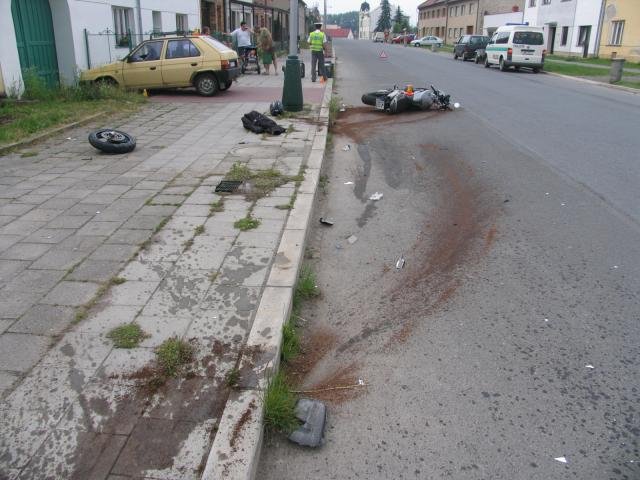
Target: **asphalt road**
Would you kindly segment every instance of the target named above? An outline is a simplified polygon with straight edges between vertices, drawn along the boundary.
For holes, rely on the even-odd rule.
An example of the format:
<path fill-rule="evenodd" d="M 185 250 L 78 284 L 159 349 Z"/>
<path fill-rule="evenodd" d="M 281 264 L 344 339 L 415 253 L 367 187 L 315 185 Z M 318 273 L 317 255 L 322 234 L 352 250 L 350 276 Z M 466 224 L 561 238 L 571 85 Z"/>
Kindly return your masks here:
<path fill-rule="evenodd" d="M 330 403 L 330 414 L 325 446 L 317 450 L 302 449 L 273 434 L 267 435 L 257 478 L 264 479 L 582 479 L 639 479 L 640 232 L 639 149 L 640 99 L 636 95 L 541 74 L 504 72 L 409 48 L 386 46 L 388 60 L 377 59 L 382 46 L 364 42 L 341 42 L 336 45 L 340 56 L 337 91 L 350 107 L 338 120 L 332 153 L 325 168 L 329 183 L 317 206 L 318 214 L 334 218 L 333 228 L 318 224 L 311 233 L 308 260 L 317 273 L 322 298 L 305 305 L 301 320 L 308 346 L 291 373 L 303 377 L 302 389 L 321 389 L 364 382 L 367 386 L 314 393 Z M 433 84 L 449 92 L 463 107 L 453 112 L 414 113 L 391 117 L 359 107 L 361 93 L 395 83 Z M 396 260 L 403 255 L 406 267 L 396 270 Z M 385 194 L 378 202 L 368 199 L 376 191 Z"/>

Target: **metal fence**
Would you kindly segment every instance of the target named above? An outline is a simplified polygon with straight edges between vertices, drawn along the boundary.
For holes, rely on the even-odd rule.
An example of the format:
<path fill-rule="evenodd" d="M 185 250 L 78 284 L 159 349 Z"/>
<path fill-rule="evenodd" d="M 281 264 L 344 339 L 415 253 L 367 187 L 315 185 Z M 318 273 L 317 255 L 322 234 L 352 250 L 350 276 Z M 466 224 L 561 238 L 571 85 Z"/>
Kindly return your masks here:
<path fill-rule="evenodd" d="M 109 30 L 97 33 L 92 33 L 85 29 L 84 33 L 85 39 L 86 57 L 88 68 L 98 67 L 110 63 L 121 60 L 143 41 L 168 35 L 186 35 L 194 32 L 175 31 L 171 32 L 155 32 L 144 34 L 136 34 L 129 31 L 125 34 L 118 34 Z M 279 18 L 275 18 L 270 24 L 274 43 L 275 50 L 288 50 L 288 32 L 283 27 Z M 233 48 L 231 35 L 221 32 L 213 32 L 211 36 Z"/>

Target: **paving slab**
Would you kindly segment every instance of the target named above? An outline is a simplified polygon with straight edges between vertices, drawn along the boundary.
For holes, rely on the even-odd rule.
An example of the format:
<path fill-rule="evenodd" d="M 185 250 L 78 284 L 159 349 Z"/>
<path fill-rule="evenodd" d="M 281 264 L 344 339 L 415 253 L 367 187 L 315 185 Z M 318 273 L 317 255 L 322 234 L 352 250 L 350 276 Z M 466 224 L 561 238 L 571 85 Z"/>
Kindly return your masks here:
<path fill-rule="evenodd" d="M 286 174 L 296 174 L 311 151 L 316 129 L 294 119 L 286 121 L 296 126 L 290 137 L 263 138 L 244 131 L 238 119 L 246 109 L 267 110 L 269 101 L 228 103 L 180 94 L 169 100 L 148 105 L 118 126 L 139 137 L 138 149 L 128 155 L 104 157 L 93 150 L 84 140 L 91 125 L 68 132 L 71 142 L 52 137 L 39 144 L 36 158 L 12 157 L 0 179 L 0 218 L 0 384 L 5 400 L 0 406 L 0 471 L 11 478 L 99 478 L 200 479 L 219 430 L 233 433 L 238 418 L 233 419 L 234 402 L 247 407 L 260 395 L 256 390 L 241 397 L 226 386 L 226 375 L 235 368 L 253 331 L 254 320 L 275 262 L 282 268 L 282 240 L 292 211 L 274 208 L 288 202 L 297 189 L 292 181 L 257 201 L 239 194 L 224 197 L 224 211 L 211 212 L 210 204 L 223 198 L 212 190 L 235 161 L 247 163 L 253 168 L 278 168 Z M 159 378 L 156 348 L 169 338 L 180 338 L 193 347 L 193 357 L 186 370 L 175 378 Z M 116 349 L 108 335 L 113 328 L 132 322 L 139 324 L 146 335 L 134 350 Z M 251 422 L 237 432 L 238 450 L 251 456 L 259 443 L 246 447 L 261 427 L 261 405 L 256 401 Z M 282 78 L 245 78 L 249 89 L 281 89 Z M 243 233 L 233 225 L 250 211 L 262 221 L 258 228 Z M 108 286 L 105 294 L 87 311 L 77 310 Z M 295 279 L 296 256 L 286 273 Z M 285 244 L 301 249 L 302 242 L 286 240 Z M 126 281 L 117 285 L 108 283 L 117 275 Z M 309 195 L 318 179 L 306 182 Z M 258 316 L 263 332 L 266 328 L 264 313 Z M 243 462 L 228 471 L 241 472 Z"/>

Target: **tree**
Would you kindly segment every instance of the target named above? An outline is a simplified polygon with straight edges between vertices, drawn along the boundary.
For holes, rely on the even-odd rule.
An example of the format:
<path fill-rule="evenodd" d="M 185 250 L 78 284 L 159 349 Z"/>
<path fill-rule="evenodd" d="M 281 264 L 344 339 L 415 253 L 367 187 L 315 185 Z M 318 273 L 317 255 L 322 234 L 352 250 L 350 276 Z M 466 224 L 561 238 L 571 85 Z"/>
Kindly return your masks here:
<path fill-rule="evenodd" d="M 309 33 L 315 30 L 314 24 L 322 21 L 320 13 L 317 5 L 307 11 L 306 21 Z"/>
<path fill-rule="evenodd" d="M 381 13 L 376 26 L 375 31 L 378 32 L 382 32 L 386 30 L 391 30 L 391 8 L 388 0 L 381 0 Z"/>
<path fill-rule="evenodd" d="M 335 14 L 327 14 L 327 24 L 336 24 L 341 28 L 345 28 L 349 29 L 354 32 L 358 32 L 359 16 L 359 11 L 351 11 L 343 13 Z"/>
<path fill-rule="evenodd" d="M 409 21 L 408 17 L 404 15 L 400 7 L 398 6 L 395 13 L 393 20 L 393 33 L 399 33 L 405 30 L 409 30 Z"/>

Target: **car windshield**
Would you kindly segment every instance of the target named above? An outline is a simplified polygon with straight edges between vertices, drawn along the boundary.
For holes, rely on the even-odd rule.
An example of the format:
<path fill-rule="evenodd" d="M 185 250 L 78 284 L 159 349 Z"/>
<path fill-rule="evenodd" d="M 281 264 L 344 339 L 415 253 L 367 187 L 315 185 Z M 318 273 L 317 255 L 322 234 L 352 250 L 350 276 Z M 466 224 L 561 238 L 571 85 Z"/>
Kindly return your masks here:
<path fill-rule="evenodd" d="M 202 36 L 199 38 L 201 38 L 206 42 L 218 50 L 222 52 L 231 52 L 234 50 L 232 50 L 224 44 L 221 42 L 209 36 Z"/>
<path fill-rule="evenodd" d="M 539 32 L 514 32 L 513 43 L 515 44 L 538 45 L 543 45 L 543 34 Z"/>

